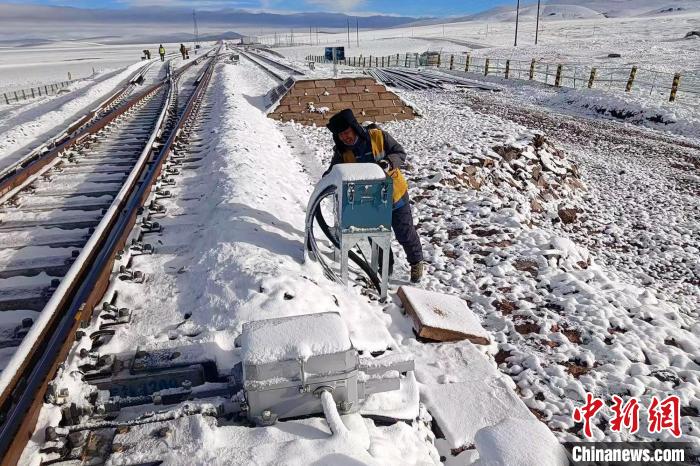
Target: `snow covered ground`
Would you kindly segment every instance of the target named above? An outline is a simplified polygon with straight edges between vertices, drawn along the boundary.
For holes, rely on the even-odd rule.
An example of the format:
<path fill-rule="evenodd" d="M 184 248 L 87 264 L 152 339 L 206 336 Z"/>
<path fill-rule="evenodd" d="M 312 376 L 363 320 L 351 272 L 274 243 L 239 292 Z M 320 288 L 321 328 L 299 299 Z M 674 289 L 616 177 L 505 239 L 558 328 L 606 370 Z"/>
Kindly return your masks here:
<path fill-rule="evenodd" d="M 574 441 L 585 438 L 571 415 L 590 392 L 609 403 L 613 395 L 638 398 L 643 408 L 639 433 L 613 432 L 609 412 L 599 415 L 592 429 L 595 440 L 674 440 L 670 433 L 649 433 L 646 416 L 651 397 L 680 396 L 682 439 L 700 445 L 700 216 L 700 119 L 694 105 L 664 105 L 634 98 L 614 98 L 604 92 L 560 91 L 534 84 L 520 85 L 489 79 L 503 88 L 499 93 L 457 89 L 397 93 L 420 110 L 420 119 L 382 124 L 408 151 L 408 177 L 415 218 L 426 254 L 428 272 L 422 287 L 463 297 L 492 337 L 492 345 L 479 349 L 466 342 L 435 344 L 418 341 L 396 298 L 382 306 L 359 283 L 349 289 L 327 281 L 316 264 L 303 262 L 304 210 L 314 185 L 330 159 L 332 140 L 326 129 L 268 120 L 261 109 L 264 94 L 276 83 L 244 59 L 240 65 L 218 65 L 209 98 L 210 117 L 199 129 L 193 148 L 207 156 L 187 171 L 165 204 L 164 231 L 154 241 L 156 255 L 135 257 L 133 267 L 146 273 L 146 283 L 117 282 L 118 305 L 133 309 L 132 321 L 99 350 L 101 354 L 195 346 L 225 374 L 241 359 L 234 344 L 245 321 L 323 311 L 340 311 L 354 345 L 363 352 L 408 352 L 416 361 L 415 379 L 404 379 L 405 389 L 391 397 L 372 399 L 366 408 L 376 414 L 400 412 L 414 422 L 386 426 L 355 414 L 343 418 L 353 436 L 331 439 L 327 425 L 317 418 L 284 422 L 265 429 L 227 425 L 206 414 L 180 415 L 165 438 L 153 438 L 154 424 L 121 433 L 118 442 L 125 448 L 111 456 L 110 464 L 130 464 L 165 459 L 168 464 L 227 464 L 234 462 L 305 464 L 315 460 L 354 464 L 473 464 L 514 458 L 513 451 L 500 451 L 506 442 L 523 451 L 536 439 Z M 667 71 L 694 68 L 700 57 L 700 41 L 679 39 L 700 17 L 695 13 L 662 18 L 602 18 L 545 22 L 539 46 L 511 47 L 512 24 L 477 22 L 449 24 L 422 27 L 362 32 L 360 49 L 346 49 L 347 55 L 389 54 L 440 48 L 479 55 L 606 63 L 609 51 L 623 53 L 622 61 Z M 75 403 L 84 403 L 88 386 L 80 381 L 73 358 L 58 379 Z M 394 244 L 398 257 L 392 287 L 405 282 L 407 271 L 401 248 Z M 320 47 L 279 48 L 291 60 L 322 52 Z M 613 108 L 636 113 L 621 119 L 605 112 Z M 56 421 L 57 412 L 47 406 L 42 422 Z M 34 443 L 26 453 L 26 465 L 36 461 Z M 438 438 L 426 427 L 431 418 L 439 428 Z M 525 22 L 521 34 L 531 36 L 534 25 Z M 344 34 L 330 41 L 342 45 Z M 492 426 L 478 431 L 476 423 Z"/>
<path fill-rule="evenodd" d="M 90 77 L 94 72 L 101 72 L 123 68 L 139 61 L 144 49 L 150 49 L 152 58 L 158 58 L 157 49 L 159 44 L 108 45 L 97 43 L 74 41 L 58 41 L 36 46 L 26 46 L 0 47 L 0 91 L 27 88 L 54 82 L 64 81 L 68 79 L 68 73 L 71 73 L 72 79 Z M 165 43 L 166 53 L 177 55 L 180 44 Z"/>
<path fill-rule="evenodd" d="M 687 190 L 666 188 L 658 178 L 665 153 L 660 148 L 660 160 L 651 155 L 616 157 L 603 146 L 595 150 L 597 134 L 585 133 L 586 146 L 571 147 L 569 138 L 555 144 L 563 155 L 579 163 L 582 180 L 588 184 L 588 190 L 554 182 L 557 191 L 542 195 L 528 188 L 531 182 L 497 180 L 517 168 L 493 152 L 496 148 L 533 146 L 534 131 L 510 120 L 509 113 L 517 104 L 493 106 L 489 112 L 468 106 L 458 92 L 414 92 L 401 94 L 422 109 L 424 117 L 414 121 L 381 125 L 406 147 L 412 169 L 407 170 L 420 233 L 428 253 L 429 277 L 424 287 L 461 295 L 480 316 L 499 344 L 495 357 L 502 370 L 512 376 L 525 403 L 563 439 L 571 440 L 582 435 L 571 419 L 572 408 L 581 404 L 586 391 L 608 399 L 613 394 L 642 397 L 647 405 L 651 394 L 678 394 L 692 413 L 698 410 L 698 317 L 697 246 L 697 199 L 689 193 L 698 191 L 697 178 Z M 318 159 L 329 160 L 331 142 L 326 130 L 297 126 L 310 147 L 317 147 Z M 625 253 L 625 238 L 641 223 L 649 242 Z M 559 210 L 570 209 L 586 211 L 586 218 L 564 225 Z M 604 423 L 594 430 L 596 438 L 624 439 Z M 698 418 L 685 417 L 682 424 L 688 439 L 695 435 Z M 473 189 L 465 174 L 476 173 L 485 180 L 479 190 Z M 655 172 L 660 193 L 656 194 L 638 176 L 651 177 Z M 420 182 L 440 172 L 444 177 L 441 183 Z M 662 259 L 673 251 L 680 256 L 675 260 Z M 474 166 L 494 166 L 482 174 Z M 639 158 L 655 160 L 641 164 L 647 168 L 638 168 Z M 650 195 L 641 201 L 637 187 Z M 670 263 L 668 275 L 656 272 Z M 680 176 L 675 172 L 665 184 Z M 562 121 L 553 118 L 555 129 Z M 484 165 L 483 157 L 495 160 Z M 668 218 L 651 220 L 659 214 Z M 550 138 L 549 126 L 543 133 Z M 528 123 L 534 125 L 536 113 Z M 654 437 L 640 432 L 639 437 Z"/>
<path fill-rule="evenodd" d="M 321 36 L 322 42 L 316 47 L 305 46 L 279 47 L 279 51 L 289 57 L 300 59 L 309 54 L 323 55 L 323 47 L 333 45 L 344 46 L 346 56 L 388 55 L 409 52 L 421 52 L 427 50 L 460 53 L 469 52 L 475 57 L 505 58 L 527 60 L 534 58 L 555 63 L 581 63 L 614 66 L 637 64 L 644 68 L 670 72 L 696 69 L 700 59 L 700 39 L 684 39 L 687 32 L 698 29 L 699 11 L 668 16 L 633 18 L 606 18 L 541 21 L 538 45 L 534 45 L 535 21 L 521 21 L 519 25 L 518 46 L 513 47 L 515 22 L 477 21 L 366 31 L 360 31 L 358 47 L 356 34 L 351 34 L 349 44 L 346 33 L 328 34 Z M 610 53 L 619 53 L 622 57 L 613 59 L 606 57 Z"/>

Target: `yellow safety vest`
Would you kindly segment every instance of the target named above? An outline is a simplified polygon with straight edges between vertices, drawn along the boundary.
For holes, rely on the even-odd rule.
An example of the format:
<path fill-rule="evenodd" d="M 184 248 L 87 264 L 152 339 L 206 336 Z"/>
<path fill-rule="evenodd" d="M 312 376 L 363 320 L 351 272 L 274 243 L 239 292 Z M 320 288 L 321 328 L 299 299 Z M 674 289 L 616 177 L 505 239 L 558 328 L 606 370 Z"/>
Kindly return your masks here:
<path fill-rule="evenodd" d="M 406 180 L 398 167 L 388 171 L 388 175 L 392 178 L 393 186 L 393 203 L 397 203 L 406 193 L 408 189 L 408 185 Z M 376 162 L 381 160 L 385 157 L 383 132 L 377 128 L 367 130 L 370 136 L 372 152 Z M 352 149 L 348 149 L 343 152 L 343 159 L 344 163 L 356 163 L 356 158 Z"/>

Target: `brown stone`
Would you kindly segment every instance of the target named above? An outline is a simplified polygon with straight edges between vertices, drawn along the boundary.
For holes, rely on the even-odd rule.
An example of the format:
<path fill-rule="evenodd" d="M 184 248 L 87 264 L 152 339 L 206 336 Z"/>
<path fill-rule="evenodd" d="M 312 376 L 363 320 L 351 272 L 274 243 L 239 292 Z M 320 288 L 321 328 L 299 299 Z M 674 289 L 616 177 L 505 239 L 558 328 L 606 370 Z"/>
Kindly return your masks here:
<path fill-rule="evenodd" d="M 533 212 L 537 212 L 540 213 L 544 210 L 541 204 L 538 200 L 534 199 L 532 200 L 531 201 L 531 209 Z"/>
<path fill-rule="evenodd" d="M 347 93 L 358 94 L 363 93 L 365 88 L 362 86 L 353 86 L 347 85 L 346 88 Z"/>
<path fill-rule="evenodd" d="M 381 122 L 394 121 L 398 118 L 392 115 L 385 115 L 381 114 L 383 115 L 379 115 L 372 117 L 373 121 L 377 122 Z"/>
<path fill-rule="evenodd" d="M 398 99 L 398 96 L 390 92 L 382 91 L 384 92 L 379 92 L 379 95 L 380 99 L 387 100 L 394 100 Z"/>
<path fill-rule="evenodd" d="M 319 95 L 319 100 L 321 103 L 334 102 L 338 102 L 340 101 L 339 96 L 335 95 L 321 95 L 320 97 Z"/>
<path fill-rule="evenodd" d="M 564 224 L 571 224 L 576 222 L 578 213 L 579 213 L 578 209 L 574 208 L 559 208 L 558 213 L 559 217 Z"/>
<path fill-rule="evenodd" d="M 378 108 L 393 107 L 395 107 L 395 102 L 391 100 L 375 100 L 374 102 L 374 106 Z"/>
<path fill-rule="evenodd" d="M 326 88 L 335 87 L 337 83 L 333 80 L 318 80 L 316 81 L 315 82 L 315 87 L 320 88 Z"/>
<path fill-rule="evenodd" d="M 303 96 L 307 94 L 307 89 L 301 88 L 297 88 L 295 85 L 295 87 L 291 89 L 287 95 L 290 96 Z"/>
<path fill-rule="evenodd" d="M 341 101 L 348 102 L 354 102 L 359 101 L 359 96 L 356 94 L 344 94 L 339 96 Z"/>
<path fill-rule="evenodd" d="M 305 80 L 303 81 L 297 81 L 294 86 L 295 89 L 306 89 L 315 88 L 316 86 L 315 81 Z"/>
<path fill-rule="evenodd" d="M 538 276 L 539 266 L 536 261 L 525 259 L 517 259 L 513 265 L 515 269 L 520 271 L 529 273 L 533 276 Z"/>
<path fill-rule="evenodd" d="M 378 94 L 374 93 L 365 93 L 363 94 L 359 94 L 359 97 L 361 101 L 374 101 L 379 99 L 379 98 Z"/>
<path fill-rule="evenodd" d="M 365 86 L 374 85 L 378 83 L 373 79 L 367 78 L 366 78 L 362 78 L 358 79 L 355 79 L 355 84 L 358 86 Z"/>
<path fill-rule="evenodd" d="M 384 93 L 386 92 L 386 88 L 382 85 L 378 85 L 377 84 L 373 85 L 367 86 L 368 91 L 372 93 Z"/>
<path fill-rule="evenodd" d="M 490 343 L 488 333 L 483 329 L 465 301 L 455 296 L 415 289 L 404 285 L 399 287 L 398 295 L 408 316 L 410 316 L 415 330 L 419 337 L 435 341 L 445 341 L 468 340 L 475 344 L 487 345 Z M 439 304 L 434 304 L 436 301 L 434 296 L 439 296 Z M 470 316 L 474 316 L 472 319 L 463 319 Z"/>
<path fill-rule="evenodd" d="M 374 117 L 376 116 L 383 115 L 383 113 L 381 110 L 377 109 L 367 109 L 369 110 L 365 110 L 365 115 Z"/>
<path fill-rule="evenodd" d="M 290 107 L 287 105 L 279 105 L 275 110 L 276 113 L 285 113 L 290 111 Z"/>

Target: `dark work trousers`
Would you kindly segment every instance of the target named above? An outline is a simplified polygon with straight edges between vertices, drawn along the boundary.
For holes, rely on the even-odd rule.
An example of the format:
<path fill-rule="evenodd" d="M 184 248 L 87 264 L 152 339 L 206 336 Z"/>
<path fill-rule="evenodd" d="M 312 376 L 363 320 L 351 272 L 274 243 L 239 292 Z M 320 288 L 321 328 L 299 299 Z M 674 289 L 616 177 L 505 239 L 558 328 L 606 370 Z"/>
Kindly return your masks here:
<path fill-rule="evenodd" d="M 164 59 L 165 55 L 160 55 L 161 61 L 164 62 Z"/>
<path fill-rule="evenodd" d="M 413 265 L 423 260 L 423 254 L 419 236 L 413 222 L 411 207 L 408 201 L 404 203 L 406 204 L 392 211 L 392 228 L 396 238 L 403 248 L 406 254 L 409 264 Z"/>

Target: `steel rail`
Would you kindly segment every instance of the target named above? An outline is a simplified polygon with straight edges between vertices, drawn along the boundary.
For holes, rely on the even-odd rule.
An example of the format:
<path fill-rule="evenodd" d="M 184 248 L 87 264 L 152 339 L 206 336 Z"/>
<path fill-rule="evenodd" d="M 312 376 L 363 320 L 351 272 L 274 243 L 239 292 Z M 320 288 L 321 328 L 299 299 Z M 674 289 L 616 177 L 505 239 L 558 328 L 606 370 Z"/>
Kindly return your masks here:
<path fill-rule="evenodd" d="M 289 72 L 293 75 L 303 75 L 305 73 L 293 67 L 277 61 L 277 60 L 272 59 L 261 54 L 248 49 L 246 53 L 262 60 L 268 63 L 281 68 Z"/>
<path fill-rule="evenodd" d="M 32 150 L 28 154 L 4 169 L 0 170 L 0 196 L 2 192 L 3 183 L 11 176 L 39 159 L 49 151 L 67 140 L 71 134 L 87 124 L 100 112 L 115 104 L 119 99 L 132 90 L 134 85 L 144 76 L 153 63 L 148 63 L 134 73 L 121 88 L 113 93 L 106 99 L 100 103 L 95 108 L 68 125 L 66 129 L 55 136 L 50 138 L 46 143 Z"/>
<path fill-rule="evenodd" d="M 4 416 L 0 421 L 0 452 L 3 466 L 13 464 L 19 459 L 26 444 L 33 433 L 48 385 L 73 344 L 70 335 L 75 333 L 81 323 L 89 320 L 93 308 L 108 286 L 115 257 L 124 246 L 139 211 L 148 196 L 150 190 L 184 123 L 198 104 L 211 77 L 216 57 L 216 52 L 207 65 L 208 71 L 190 97 L 175 126 L 164 143 L 156 145 L 156 138 L 163 131 L 170 102 L 168 98 L 149 141 L 139 160 L 122 189 L 69 272 L 71 280 L 64 279 L 52 297 L 53 304 L 45 314 L 44 310 L 12 358 L 22 359 L 20 369 L 10 377 L 4 372 L 0 376 L 0 382 L 3 389 L 0 408 Z M 173 93 L 174 85 L 172 76 L 169 84 L 169 93 Z M 152 151 L 160 147 L 156 157 L 152 159 Z"/>
<path fill-rule="evenodd" d="M 281 82 L 283 82 L 287 79 L 270 68 L 254 58 L 247 53 L 239 49 L 236 49 L 239 53 L 262 69 L 264 71 L 275 79 Z"/>
<path fill-rule="evenodd" d="M 25 183 L 31 176 L 36 174 L 50 163 L 55 160 L 58 155 L 81 141 L 84 137 L 100 130 L 109 123 L 139 102 L 152 91 L 164 85 L 164 80 L 151 86 L 131 99 L 124 105 L 114 109 L 90 124 L 90 122 L 100 110 L 104 109 L 116 101 L 125 89 L 116 92 L 96 108 L 72 124 L 63 132 L 22 159 L 0 173 L 0 200 L 8 193 Z M 129 81 L 127 87 L 132 85 L 142 75 L 140 69 Z M 183 73 L 197 61 L 195 60 L 177 70 L 178 75 Z"/>

